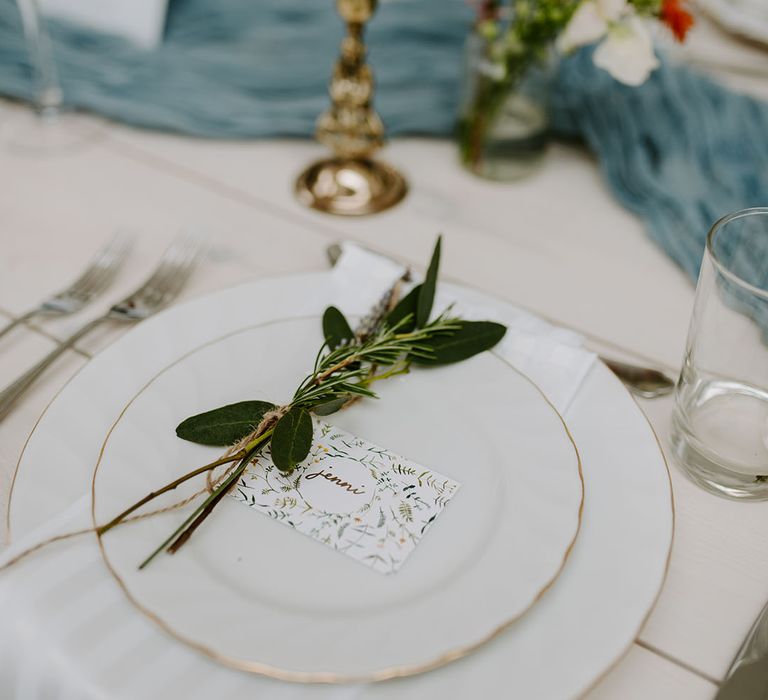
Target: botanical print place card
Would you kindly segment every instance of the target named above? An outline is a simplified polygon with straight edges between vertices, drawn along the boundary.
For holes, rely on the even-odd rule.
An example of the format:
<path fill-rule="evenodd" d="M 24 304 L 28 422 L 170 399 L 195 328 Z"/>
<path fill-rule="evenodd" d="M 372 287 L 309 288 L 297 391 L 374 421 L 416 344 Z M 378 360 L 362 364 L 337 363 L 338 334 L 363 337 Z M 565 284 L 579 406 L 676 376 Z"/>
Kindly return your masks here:
<path fill-rule="evenodd" d="M 313 447 L 308 457 L 288 476 L 282 475 L 272 462 L 268 447 L 246 470 L 232 494 L 237 500 L 387 575 L 398 570 L 460 486 L 457 482 L 327 423 L 314 419 Z"/>

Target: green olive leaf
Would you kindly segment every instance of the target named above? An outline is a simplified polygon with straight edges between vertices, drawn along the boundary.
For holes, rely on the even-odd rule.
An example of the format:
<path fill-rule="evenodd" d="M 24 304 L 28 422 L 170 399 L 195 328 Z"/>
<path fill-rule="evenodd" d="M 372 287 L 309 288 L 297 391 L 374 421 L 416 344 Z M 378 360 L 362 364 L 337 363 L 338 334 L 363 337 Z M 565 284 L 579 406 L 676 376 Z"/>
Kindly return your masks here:
<path fill-rule="evenodd" d="M 345 341 L 351 341 L 354 337 L 354 333 L 348 322 L 341 311 L 337 308 L 333 306 L 329 306 L 324 313 L 322 321 L 322 326 L 325 339 L 331 349 L 338 347 Z"/>
<path fill-rule="evenodd" d="M 423 327 L 428 321 L 431 313 L 434 300 L 440 261 L 441 245 L 442 236 L 438 236 L 437 240 L 427 272 L 425 279 L 419 290 L 415 320 L 417 329 Z"/>
<path fill-rule="evenodd" d="M 290 473 L 298 463 L 305 459 L 311 449 L 313 434 L 313 426 L 310 414 L 302 408 L 294 408 L 284 415 L 276 424 L 271 440 L 271 446 L 272 460 L 281 472 Z"/>
<path fill-rule="evenodd" d="M 346 404 L 349 398 L 347 397 L 336 398 L 313 407 L 312 410 L 316 415 L 323 416 L 330 415 L 340 410 Z"/>
<path fill-rule="evenodd" d="M 439 365 L 448 364 L 465 360 L 475 355 L 492 348 L 502 339 L 506 332 L 506 326 L 494 322 L 486 321 L 457 321 L 460 325 L 459 329 L 450 333 L 440 334 L 423 341 L 418 344 L 429 352 L 429 356 L 413 355 L 412 359 L 414 363 L 424 365 Z"/>
<path fill-rule="evenodd" d="M 275 408 L 274 404 L 263 401 L 244 401 L 217 408 L 188 418 L 177 426 L 176 433 L 179 438 L 200 444 L 216 446 L 227 446 L 232 445 L 252 431 L 261 421 L 265 413 Z"/>
<path fill-rule="evenodd" d="M 416 314 L 418 301 L 422 285 L 417 285 L 404 297 L 395 306 L 387 315 L 384 320 L 385 324 L 391 328 L 410 316 L 410 320 L 399 327 L 399 332 L 408 333 L 414 330 L 416 326 Z"/>

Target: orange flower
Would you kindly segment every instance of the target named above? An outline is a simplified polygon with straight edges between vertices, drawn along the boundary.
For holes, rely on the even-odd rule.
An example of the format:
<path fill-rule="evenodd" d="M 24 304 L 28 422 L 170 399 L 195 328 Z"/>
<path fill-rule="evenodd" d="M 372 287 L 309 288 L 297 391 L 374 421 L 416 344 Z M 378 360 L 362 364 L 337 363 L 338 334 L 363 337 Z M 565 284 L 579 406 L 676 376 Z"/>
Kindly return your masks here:
<path fill-rule="evenodd" d="M 663 0 L 660 16 L 662 21 L 669 27 L 676 39 L 680 42 L 684 41 L 688 32 L 692 26 L 694 22 L 693 16 L 683 6 L 684 0 Z"/>

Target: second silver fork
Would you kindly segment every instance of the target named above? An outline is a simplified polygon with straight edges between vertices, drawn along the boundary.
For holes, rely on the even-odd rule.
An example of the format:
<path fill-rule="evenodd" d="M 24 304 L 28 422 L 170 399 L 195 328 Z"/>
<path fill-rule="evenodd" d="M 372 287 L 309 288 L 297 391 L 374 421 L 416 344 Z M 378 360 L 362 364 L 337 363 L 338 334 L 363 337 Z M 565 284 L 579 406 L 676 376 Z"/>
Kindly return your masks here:
<path fill-rule="evenodd" d="M 201 240 L 197 237 L 189 235 L 182 235 L 171 244 L 162 257 L 155 271 L 144 284 L 123 300 L 110 308 L 106 313 L 87 323 L 60 344 L 44 358 L 0 392 L 0 420 L 6 417 L 16 402 L 61 354 L 94 329 L 107 321 L 136 322 L 146 318 L 162 308 L 178 295 L 189 276 L 201 251 Z"/>

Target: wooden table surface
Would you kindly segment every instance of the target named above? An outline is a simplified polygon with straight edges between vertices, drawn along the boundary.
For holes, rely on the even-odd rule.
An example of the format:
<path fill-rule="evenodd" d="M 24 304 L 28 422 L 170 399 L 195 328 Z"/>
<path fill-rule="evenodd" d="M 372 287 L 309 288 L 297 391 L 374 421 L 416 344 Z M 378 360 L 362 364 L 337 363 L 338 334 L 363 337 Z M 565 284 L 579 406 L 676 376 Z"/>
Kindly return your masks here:
<path fill-rule="evenodd" d="M 184 227 L 205 231 L 214 242 L 208 258 L 181 296 L 189 298 L 261 276 L 325 269 L 327 244 L 346 237 L 418 265 L 427 258 L 437 232 L 445 234 L 443 274 L 480 288 L 582 332 L 593 349 L 630 357 L 646 357 L 674 369 L 680 365 L 694 292 L 692 285 L 645 234 L 641 222 L 620 207 L 605 187 L 594 159 L 580 148 L 554 145 L 541 169 L 524 183 L 500 184 L 478 180 L 459 169 L 451 142 L 398 138 L 383 155 L 407 174 L 412 190 L 401 206 L 375 217 L 347 221 L 303 209 L 292 197 L 292 181 L 304 165 L 324 152 L 311 142 L 208 142 L 138 131 L 107 123 L 98 139 L 72 152 L 36 157 L 0 151 L 0 322 L 14 317 L 72 279 L 100 243 L 118 228 L 136 233 L 139 245 L 107 296 L 73 318 L 34 322 L 1 341 L 0 385 L 5 385 L 73 329 L 141 281 L 171 237 Z M 768 559 L 764 540 L 768 527 L 768 504 L 738 503 L 715 497 L 696 487 L 671 464 L 677 519 L 671 567 L 660 600 L 630 652 L 588 695 L 589 700 L 711 699 L 749 625 L 768 597 Z M 24 441 L 44 407 L 78 367 L 125 330 L 113 326 L 81 342 L 55 365 L 0 426 L 0 496 L 4 505 L 11 474 Z M 666 447 L 671 399 L 640 402 Z M 12 118 L 21 108 L 2 103 L 2 116 Z"/>

